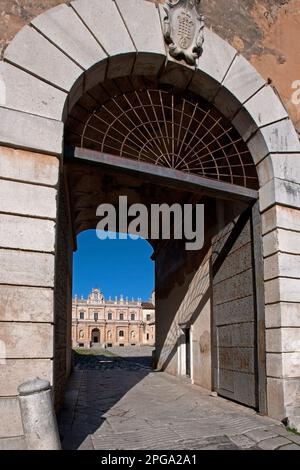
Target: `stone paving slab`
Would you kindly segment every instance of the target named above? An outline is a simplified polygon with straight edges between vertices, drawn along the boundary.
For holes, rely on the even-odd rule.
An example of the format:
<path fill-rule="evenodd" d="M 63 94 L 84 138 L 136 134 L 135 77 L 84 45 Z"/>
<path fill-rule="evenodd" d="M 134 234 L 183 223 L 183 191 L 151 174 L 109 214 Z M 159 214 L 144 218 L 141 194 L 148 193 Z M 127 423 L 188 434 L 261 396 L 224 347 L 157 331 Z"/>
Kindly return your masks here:
<path fill-rule="evenodd" d="M 280 436 L 276 436 L 278 437 L 269 438 L 262 441 L 258 443 L 258 445 L 261 449 L 266 450 L 275 450 L 280 448 L 281 447 L 290 443 L 290 441 L 284 437 Z"/>
<path fill-rule="evenodd" d="M 217 450 L 300 450 L 300 437 L 287 431 L 278 421 L 258 415 L 255 411 L 219 397 L 211 396 L 210 392 L 164 373 L 153 371 L 146 364 L 152 354 L 150 350 L 142 357 L 138 351 L 128 353 L 120 347 L 122 356 L 113 356 L 107 368 L 107 357 L 105 352 L 91 352 L 92 356 L 79 358 L 74 372 L 71 378 L 64 406 L 59 415 L 58 419 L 63 449 L 129 450 L 140 449 L 182 450 L 186 449 Z"/>
<path fill-rule="evenodd" d="M 298 445 L 294 444 L 290 444 L 286 445 L 280 448 L 279 450 L 298 450 L 299 452 L 300 448 Z"/>

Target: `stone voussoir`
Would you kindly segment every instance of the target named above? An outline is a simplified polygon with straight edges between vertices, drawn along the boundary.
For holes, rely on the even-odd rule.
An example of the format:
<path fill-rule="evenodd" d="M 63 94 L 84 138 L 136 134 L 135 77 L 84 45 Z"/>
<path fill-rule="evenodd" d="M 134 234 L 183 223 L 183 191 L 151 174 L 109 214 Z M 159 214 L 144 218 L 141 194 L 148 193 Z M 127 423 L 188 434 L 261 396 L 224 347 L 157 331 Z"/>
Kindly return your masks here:
<path fill-rule="evenodd" d="M 265 157 L 269 154 L 296 152 L 300 153 L 300 143 L 295 129 L 290 119 L 284 119 L 284 120 L 268 125 L 259 129 L 250 139 L 247 143 L 249 149 L 252 155 L 255 164 L 257 164 Z"/>
<path fill-rule="evenodd" d="M 233 120 L 232 123 L 235 127 L 245 142 L 260 128 L 284 119 L 288 118 L 288 114 L 280 100 L 275 94 L 271 86 L 265 86 L 259 90 L 256 94 L 245 103 L 243 107 Z"/>
<path fill-rule="evenodd" d="M 154 4 L 138 0 L 128 0 L 125 2 L 122 0 L 114 0 L 132 39 L 138 53 L 133 72 L 134 75 L 156 75 L 166 60 L 166 53 L 159 14 L 158 10 Z"/>
<path fill-rule="evenodd" d="M 5 62 L 0 62 L 0 79 L 5 87 L 5 94 L 1 94 L 0 101 L 0 106 L 51 119 L 61 121 L 64 117 L 65 104 L 67 99 L 67 94 L 45 82 L 9 63 Z"/>
<path fill-rule="evenodd" d="M 190 91 L 200 95 L 209 101 L 212 101 L 216 94 L 236 54 L 236 50 L 209 29 L 205 28 L 204 33 L 204 44 L 203 53 L 198 60 L 196 71 L 189 87 Z"/>
<path fill-rule="evenodd" d="M 215 106 L 229 119 L 231 119 L 246 101 L 257 92 L 265 85 L 265 81 L 258 73 L 252 65 L 241 55 L 236 55 L 226 75 L 221 87 L 214 100 Z"/>

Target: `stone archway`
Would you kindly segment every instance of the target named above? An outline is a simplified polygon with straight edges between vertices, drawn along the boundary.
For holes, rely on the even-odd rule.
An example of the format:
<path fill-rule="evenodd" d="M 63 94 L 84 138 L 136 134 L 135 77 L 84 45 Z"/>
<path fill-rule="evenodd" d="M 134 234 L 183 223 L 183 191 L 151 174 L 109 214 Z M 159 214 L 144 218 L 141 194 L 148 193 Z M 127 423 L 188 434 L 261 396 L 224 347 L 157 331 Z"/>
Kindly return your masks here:
<path fill-rule="evenodd" d="M 64 126 L 76 103 L 95 99 L 99 90 L 98 85 L 106 80 L 118 81 L 124 77 L 147 77 L 172 90 L 191 93 L 211 103 L 230 121 L 249 149 L 259 177 L 259 204 L 263 230 L 265 292 L 267 386 L 268 414 L 281 419 L 291 415 L 299 397 L 299 381 L 296 371 L 300 354 L 289 348 L 300 325 L 298 316 L 300 275 L 297 246 L 299 226 L 299 161 L 300 147 L 296 133 L 283 105 L 270 86 L 256 72 L 251 65 L 230 46 L 210 30 L 205 30 L 203 52 L 194 68 L 169 57 L 162 33 L 162 10 L 141 0 L 77 0 L 71 6 L 61 5 L 41 15 L 19 32 L 6 50 L 4 60 L 0 65 L 2 97 L 0 110 L 1 130 L 0 134 L 1 220 L 4 229 L 1 241 L 0 295 L 3 300 L 1 339 L 6 342 L 7 362 L 2 383 L 0 409 L 4 436 L 15 436 L 22 433 L 20 417 L 16 397 L 18 385 L 28 378 L 27 372 L 59 382 L 68 372 L 69 357 L 64 368 L 56 378 L 53 369 L 54 323 L 66 339 L 68 328 L 65 319 L 70 299 L 62 300 L 58 291 L 53 295 L 56 283 L 60 283 L 58 263 L 64 262 L 63 271 L 68 273 L 64 281 L 66 286 L 70 285 L 71 255 L 62 261 L 59 255 L 72 245 L 71 218 L 59 187 L 63 186 L 62 166 Z M 57 220 L 64 220 L 63 228 L 57 235 L 55 225 Z M 55 306 L 61 306 L 62 317 L 54 315 Z M 29 349 L 28 338 L 36 339 Z M 17 337 L 23 338 L 17 344 L 13 339 Z"/>

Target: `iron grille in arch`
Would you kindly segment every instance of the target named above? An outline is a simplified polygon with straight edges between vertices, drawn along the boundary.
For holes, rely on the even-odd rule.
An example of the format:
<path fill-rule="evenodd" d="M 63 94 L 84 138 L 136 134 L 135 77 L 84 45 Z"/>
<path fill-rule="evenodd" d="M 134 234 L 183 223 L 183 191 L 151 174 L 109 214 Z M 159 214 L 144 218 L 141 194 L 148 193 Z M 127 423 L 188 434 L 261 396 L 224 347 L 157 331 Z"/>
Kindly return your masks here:
<path fill-rule="evenodd" d="M 217 109 L 205 102 L 182 97 L 160 90 L 151 89 L 125 93 L 111 98 L 97 110 L 92 113 L 85 123 L 81 137 L 81 146 L 95 150 L 170 168 L 197 175 L 251 188 L 257 188 L 257 176 L 254 163 L 246 145 L 232 126 Z"/>

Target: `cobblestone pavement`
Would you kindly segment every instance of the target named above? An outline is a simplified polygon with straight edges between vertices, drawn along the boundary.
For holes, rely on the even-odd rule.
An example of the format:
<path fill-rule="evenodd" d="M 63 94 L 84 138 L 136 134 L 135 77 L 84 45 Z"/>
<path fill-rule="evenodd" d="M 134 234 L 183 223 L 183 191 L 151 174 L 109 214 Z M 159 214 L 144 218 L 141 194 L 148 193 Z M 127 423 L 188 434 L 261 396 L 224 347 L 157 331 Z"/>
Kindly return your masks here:
<path fill-rule="evenodd" d="M 102 353 L 93 351 L 94 355 L 82 356 L 77 360 L 74 372 L 71 377 L 64 406 L 58 417 L 60 432 L 64 449 L 128 450 L 139 449 L 181 450 L 185 449 L 236 450 L 251 449 L 274 450 L 300 450 L 300 436 L 287 431 L 281 423 L 266 417 L 260 416 L 251 410 L 221 398 L 212 396 L 205 390 L 164 373 L 152 371 L 149 366 L 151 358 L 151 348 L 127 352 L 122 347 L 122 351 L 116 350 L 110 351 L 120 356 L 107 356 L 108 352 Z"/>

